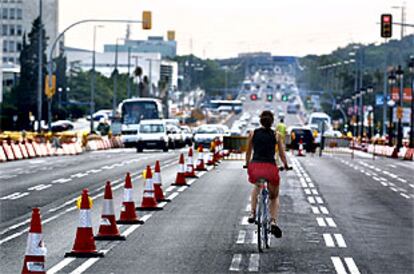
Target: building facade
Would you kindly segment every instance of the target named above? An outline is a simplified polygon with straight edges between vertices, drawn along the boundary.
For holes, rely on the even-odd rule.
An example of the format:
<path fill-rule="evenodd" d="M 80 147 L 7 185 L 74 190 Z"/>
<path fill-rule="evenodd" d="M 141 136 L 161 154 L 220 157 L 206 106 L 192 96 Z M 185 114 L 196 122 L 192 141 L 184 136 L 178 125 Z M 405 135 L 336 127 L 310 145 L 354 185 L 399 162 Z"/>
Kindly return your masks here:
<path fill-rule="evenodd" d="M 31 30 L 33 21 L 39 16 L 39 6 L 40 0 L 0 0 L 0 33 L 2 37 L 2 60 L 4 64 L 17 65 L 19 64 L 19 57 L 22 46 L 23 35 L 24 33 L 28 34 Z M 58 34 L 58 0 L 42 0 L 43 4 L 42 3 L 43 22 L 48 40 L 48 45 L 50 45 L 53 40 L 55 40 Z"/>

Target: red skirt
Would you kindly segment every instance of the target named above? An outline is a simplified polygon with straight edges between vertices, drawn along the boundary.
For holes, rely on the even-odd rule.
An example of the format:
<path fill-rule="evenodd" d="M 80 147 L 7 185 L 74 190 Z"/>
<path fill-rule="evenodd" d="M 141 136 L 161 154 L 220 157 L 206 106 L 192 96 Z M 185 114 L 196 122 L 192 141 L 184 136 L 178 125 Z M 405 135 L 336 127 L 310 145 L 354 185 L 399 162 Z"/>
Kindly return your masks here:
<path fill-rule="evenodd" d="M 262 178 L 267 180 L 269 184 L 271 184 L 277 186 L 279 185 L 280 180 L 278 167 L 275 164 L 263 162 L 251 162 L 248 166 L 248 170 L 249 182 L 253 184 L 255 184 L 258 180 Z"/>

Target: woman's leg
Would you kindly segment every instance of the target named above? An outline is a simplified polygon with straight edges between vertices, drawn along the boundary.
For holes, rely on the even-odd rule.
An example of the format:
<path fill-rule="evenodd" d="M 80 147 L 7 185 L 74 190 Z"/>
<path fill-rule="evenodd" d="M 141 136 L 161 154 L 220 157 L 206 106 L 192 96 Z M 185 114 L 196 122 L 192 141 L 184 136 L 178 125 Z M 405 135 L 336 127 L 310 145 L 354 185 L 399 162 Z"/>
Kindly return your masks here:
<path fill-rule="evenodd" d="M 279 185 L 268 184 L 270 185 L 268 185 L 270 196 L 270 206 L 269 204 L 270 210 L 271 220 L 276 222 L 277 220 L 279 208 Z"/>

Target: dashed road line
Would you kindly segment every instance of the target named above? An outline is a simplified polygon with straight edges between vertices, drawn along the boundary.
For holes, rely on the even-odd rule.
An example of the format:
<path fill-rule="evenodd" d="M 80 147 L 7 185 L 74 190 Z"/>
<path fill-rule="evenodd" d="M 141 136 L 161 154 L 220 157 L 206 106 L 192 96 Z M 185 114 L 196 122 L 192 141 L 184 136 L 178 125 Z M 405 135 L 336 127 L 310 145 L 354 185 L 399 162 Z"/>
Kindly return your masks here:
<path fill-rule="evenodd" d="M 333 219 L 329 217 L 326 217 L 325 219 L 327 224 L 329 225 L 327 226 L 333 227 L 337 227 L 337 226 Z"/>
<path fill-rule="evenodd" d="M 242 258 L 242 254 L 234 254 L 233 256 L 229 270 L 230 271 L 236 271 L 236 272 L 240 271 L 240 265 Z"/>
<path fill-rule="evenodd" d="M 318 217 L 317 216 L 316 220 L 319 226 L 322 227 L 326 227 L 326 224 L 324 218 Z"/>
<path fill-rule="evenodd" d="M 329 212 L 327 208 L 323 206 L 320 206 L 320 210 L 323 214 L 328 215 L 329 215 Z"/>
<path fill-rule="evenodd" d="M 323 204 L 324 203 L 323 199 L 319 196 L 316 196 L 315 198 L 318 204 Z"/>
<path fill-rule="evenodd" d="M 348 247 L 347 246 L 343 237 L 342 234 L 334 234 L 335 239 L 338 245 L 338 247 L 344 248 Z"/>
<path fill-rule="evenodd" d="M 246 235 L 246 231 L 244 230 L 240 230 L 238 236 L 236 243 L 239 244 L 244 244 L 245 242 Z"/>
<path fill-rule="evenodd" d="M 308 196 L 307 199 L 310 204 L 315 204 L 315 198 L 312 196 Z"/>
<path fill-rule="evenodd" d="M 352 257 L 348 257 L 344 258 L 346 264 L 351 274 L 360 274 L 360 272 L 354 261 Z"/>
<path fill-rule="evenodd" d="M 259 270 L 259 262 L 260 258 L 259 254 L 255 253 L 256 254 L 251 254 L 249 259 L 249 263 L 248 270 L 250 272 L 258 272 Z"/>
<path fill-rule="evenodd" d="M 314 206 L 311 207 L 313 214 L 320 214 L 321 213 L 318 207 Z"/>
<path fill-rule="evenodd" d="M 249 225 L 248 218 L 248 216 L 244 216 L 242 219 L 240 224 L 243 225 Z"/>
<path fill-rule="evenodd" d="M 331 235 L 331 234 L 324 233 L 323 236 L 324 242 L 325 240 L 325 245 L 328 247 L 335 247 L 335 244 Z"/>
<path fill-rule="evenodd" d="M 408 195 L 404 193 L 400 193 L 401 196 L 407 199 L 408 199 L 412 198 Z"/>
<path fill-rule="evenodd" d="M 77 258 L 65 258 L 57 264 L 47 271 L 47 274 L 54 274 L 56 273 L 74 261 Z"/>
<path fill-rule="evenodd" d="M 70 178 L 61 178 L 59 179 L 54 180 L 50 183 L 55 184 L 57 183 L 62 184 L 73 180 Z"/>
<path fill-rule="evenodd" d="M 331 257 L 331 260 L 337 273 L 338 274 L 347 274 L 347 272 L 344 265 L 343 265 L 342 261 L 340 257 Z"/>
<path fill-rule="evenodd" d="M 173 193 L 167 197 L 168 200 L 172 200 L 178 196 L 180 194 L 177 192 L 175 192 Z"/>

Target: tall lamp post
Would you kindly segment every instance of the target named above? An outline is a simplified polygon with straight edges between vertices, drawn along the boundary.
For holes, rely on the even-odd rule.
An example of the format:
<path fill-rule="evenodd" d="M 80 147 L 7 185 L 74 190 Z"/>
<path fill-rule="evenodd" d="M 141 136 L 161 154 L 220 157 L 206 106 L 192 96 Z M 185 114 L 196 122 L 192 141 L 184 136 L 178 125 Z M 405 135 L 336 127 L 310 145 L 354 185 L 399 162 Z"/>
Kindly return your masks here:
<path fill-rule="evenodd" d="M 389 75 L 388 78 L 388 83 L 390 90 L 390 98 L 391 98 L 387 103 L 387 104 L 390 109 L 389 114 L 388 129 L 389 142 L 389 146 L 393 146 L 393 108 L 395 105 L 395 103 L 392 99 L 392 90 L 396 82 L 396 78 L 393 70 L 392 70 Z"/>
<path fill-rule="evenodd" d="M 361 123 L 360 121 L 361 127 L 360 132 L 361 139 L 362 141 L 365 136 L 364 117 L 364 102 L 363 98 L 364 96 L 367 92 L 365 88 L 361 88 L 360 91 L 360 117 Z"/>
<path fill-rule="evenodd" d="M 411 77 L 411 107 L 410 126 L 410 141 L 409 146 L 410 148 L 414 148 L 414 56 L 410 56 L 409 69 L 409 70 Z"/>
<path fill-rule="evenodd" d="M 100 25 L 96 25 L 94 26 L 93 39 L 93 48 L 92 63 L 91 80 L 90 101 L 90 133 L 94 133 L 94 119 L 93 115 L 95 111 L 95 90 L 96 76 L 95 72 L 96 60 L 96 32 L 97 28 L 101 28 L 104 26 Z"/>
<path fill-rule="evenodd" d="M 375 130 L 373 135 L 372 133 L 372 125 L 375 125 L 374 119 L 375 113 L 375 109 L 374 107 L 370 105 L 368 109 L 368 138 L 371 139 L 374 134 L 375 136 Z M 374 90 L 373 86 L 368 86 L 366 90 L 368 95 L 368 100 L 372 102 L 370 99 L 371 94 L 375 93 L 374 92 Z M 375 106 L 375 101 L 374 104 Z"/>
<path fill-rule="evenodd" d="M 402 146 L 403 133 L 402 126 L 402 117 L 401 117 L 403 102 L 403 87 L 404 77 L 404 73 L 400 65 L 398 68 L 396 72 L 396 76 L 397 80 L 399 80 L 400 87 L 399 91 L 398 112 L 397 111 L 398 117 L 398 122 L 397 149 L 397 153 L 399 150 Z"/>

